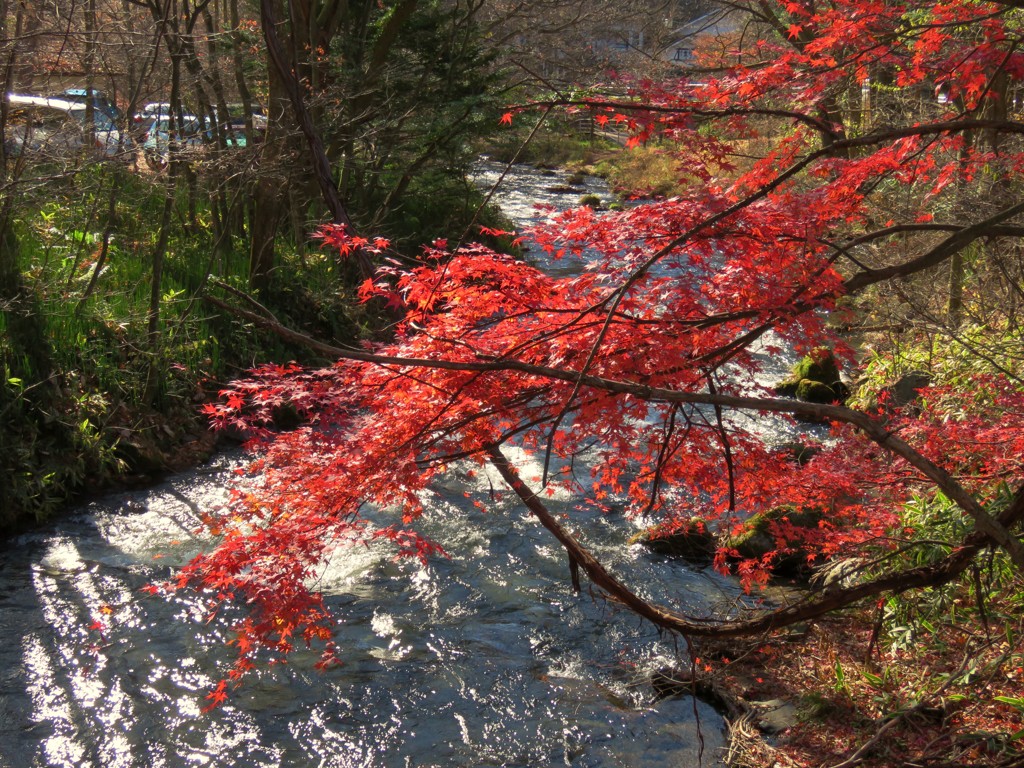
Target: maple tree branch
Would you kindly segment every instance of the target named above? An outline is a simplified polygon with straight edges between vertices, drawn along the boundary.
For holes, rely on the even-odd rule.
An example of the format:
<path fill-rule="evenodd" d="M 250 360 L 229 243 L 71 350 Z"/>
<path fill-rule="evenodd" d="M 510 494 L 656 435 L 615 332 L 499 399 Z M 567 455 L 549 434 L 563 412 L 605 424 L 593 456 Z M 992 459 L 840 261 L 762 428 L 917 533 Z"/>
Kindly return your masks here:
<path fill-rule="evenodd" d="M 674 452 L 671 448 L 671 442 L 675 429 L 676 419 L 680 409 L 679 404 L 672 404 L 665 427 L 665 435 L 659 449 L 651 482 L 651 489 L 647 505 L 641 513 L 641 517 L 649 514 L 657 504 L 662 482 L 663 471 L 669 459 Z M 692 424 L 686 415 L 687 426 L 684 436 L 689 434 Z"/>
<path fill-rule="evenodd" d="M 477 207 L 471 219 L 465 228 L 459 240 L 459 246 L 468 238 L 471 230 L 476 224 L 480 215 L 489 204 L 507 175 L 518 161 L 522 153 L 530 142 L 543 126 L 551 110 L 550 108 L 543 112 L 536 122 L 532 130 L 516 150 L 495 182 Z"/>
<path fill-rule="evenodd" d="M 658 114 L 679 115 L 684 114 L 699 117 L 718 118 L 748 116 L 775 117 L 790 119 L 807 125 L 817 131 L 828 132 L 831 128 L 820 119 L 799 111 L 765 107 L 734 107 L 719 109 L 681 105 L 669 106 L 624 102 L 609 100 L 605 101 L 591 100 L 555 99 L 546 101 L 538 101 L 519 107 L 540 106 L 551 108 L 560 106 L 573 107 L 583 107 L 593 109 L 615 109 L 621 112 L 638 112 Z"/>
<path fill-rule="evenodd" d="M 888 574 L 867 582 L 849 587 L 830 587 L 823 590 L 816 599 L 804 601 L 768 612 L 758 618 L 743 620 L 704 620 L 683 615 L 639 597 L 612 574 L 556 520 L 537 495 L 525 483 L 497 445 L 489 445 L 484 448 L 491 463 L 528 509 L 559 542 L 595 585 L 607 592 L 610 597 L 657 626 L 679 632 L 684 635 L 722 638 L 754 635 L 816 618 L 864 599 L 886 593 L 898 594 L 913 589 L 938 586 L 954 579 L 966 570 L 979 552 L 989 545 L 989 537 L 979 532 L 969 535 L 960 547 L 937 563 Z M 1015 495 L 1009 507 L 999 515 L 998 525 L 1010 527 L 1024 518 L 1024 486 Z"/>
<path fill-rule="evenodd" d="M 893 225 L 859 235 L 842 244 L 826 243 L 831 247 L 837 249 L 848 250 L 880 239 L 884 239 L 898 234 L 940 232 L 959 233 L 964 229 L 964 225 L 933 222 L 909 223 Z M 994 237 L 1019 237 L 1024 238 L 1024 225 L 1002 224 L 992 226 L 988 234 Z M 870 268 L 863 267 L 866 273 Z"/>
<path fill-rule="evenodd" d="M 957 252 L 962 250 L 977 239 L 991 235 L 998 227 L 1019 214 L 1024 213 L 1024 200 L 1003 210 L 986 219 L 966 227 L 961 228 L 941 243 L 916 258 L 898 265 L 877 269 L 866 270 L 858 273 L 847 280 L 844 284 L 845 293 L 852 293 L 870 285 L 896 277 L 904 277 L 937 265 Z"/>
<path fill-rule="evenodd" d="M 633 112 L 713 118 L 722 118 L 748 116 L 776 117 L 789 119 L 805 124 L 817 131 L 838 136 L 825 122 L 804 112 L 776 108 L 751 106 L 714 109 L 689 105 L 659 105 L 637 102 L 555 99 L 534 101 L 511 107 L 520 110 L 535 107 L 550 109 L 558 106 L 615 109 L 621 112 Z M 883 128 L 855 137 L 835 138 L 833 143 L 813 154 L 830 156 L 845 150 L 875 145 L 898 139 L 937 134 L 948 134 L 984 130 L 999 130 L 1009 133 L 1024 134 L 1024 122 L 1008 119 L 971 117 L 946 120 L 900 127 Z"/>
<path fill-rule="evenodd" d="M 282 338 L 336 358 L 382 365 L 416 367 L 460 371 L 497 372 L 510 370 L 570 383 L 577 389 L 582 386 L 635 397 L 648 402 L 678 403 L 797 415 L 821 422 L 842 422 L 855 427 L 876 443 L 904 460 L 930 481 L 973 518 L 976 528 L 1004 548 L 1018 567 L 1024 570 L 1024 546 L 1002 525 L 988 514 L 977 500 L 947 471 L 926 457 L 889 430 L 884 422 L 844 406 L 820 404 L 780 398 L 766 398 L 681 391 L 596 376 L 585 372 L 539 365 L 510 359 L 442 360 L 384 355 L 326 344 L 255 313 L 231 306 L 212 297 L 205 297 L 209 302 L 272 331 Z"/>
<path fill-rule="evenodd" d="M 591 346 L 586 360 L 574 382 L 574 387 L 555 421 L 555 429 L 568 411 L 596 357 L 606 337 L 618 307 L 628 292 L 651 268 L 674 250 L 682 246 L 700 232 L 713 226 L 765 197 L 828 151 L 820 150 L 798 161 L 750 194 L 723 210 L 701 221 L 684 232 L 659 249 L 633 270 L 611 295 L 594 306 L 580 313 L 580 318 L 592 311 L 605 307 L 606 316 L 601 329 Z M 551 445 L 554 433 L 553 428 L 548 439 L 548 450 L 544 465 L 544 475 L 546 479 Z"/>
<path fill-rule="evenodd" d="M 555 431 L 569 411 L 606 337 L 619 305 L 631 288 L 657 263 L 670 253 L 688 242 L 697 234 L 723 221 L 763 198 L 817 160 L 856 147 L 872 145 L 896 138 L 966 130 L 966 126 L 994 123 L 1005 124 L 1024 133 L 1024 124 L 1001 121 L 960 120 L 948 122 L 913 126 L 900 130 L 891 130 L 855 138 L 835 140 L 795 162 L 750 194 L 727 208 L 699 222 L 656 251 L 630 273 L 610 295 L 595 305 L 580 312 L 577 321 L 589 313 L 601 309 L 605 311 L 605 319 L 573 384 L 573 388 L 555 419 L 547 439 L 543 475 L 546 481 Z M 860 273 L 845 283 L 846 292 L 851 292 L 889 277 L 912 273 L 939 263 L 985 233 L 985 228 L 999 224 L 1024 209 L 1023 203 L 953 235 L 943 244 L 918 259 L 896 267 Z M 1024 548 L 1019 546 L 1014 558 L 1024 568 Z M 1001 534 L 1003 545 L 1012 548 L 1016 542 Z M 544 103 L 548 110 L 560 102 Z M 970 513 L 976 517 L 980 513 L 976 510 Z"/>
<path fill-rule="evenodd" d="M 568 411 L 608 332 L 613 317 L 628 291 L 663 258 L 688 242 L 697 234 L 720 223 L 765 197 L 819 159 L 853 148 L 872 145 L 888 139 L 947 132 L 950 125 L 961 125 L 965 123 L 985 123 L 993 121 L 956 121 L 952 123 L 940 123 L 897 130 L 850 139 L 837 140 L 795 162 L 753 192 L 719 212 L 700 221 L 656 251 L 634 269 L 610 295 L 597 304 L 581 312 L 579 318 L 602 307 L 606 313 L 604 324 L 591 346 L 588 356 L 574 383 L 574 387 L 555 422 L 556 428 Z M 984 233 L 984 227 L 999 224 L 1024 209 L 1024 202 L 984 221 L 963 230 L 947 240 L 945 244 L 909 264 L 906 268 L 916 271 L 940 262 Z M 863 276 L 864 285 L 852 278 L 845 284 L 846 292 L 858 290 L 866 285 L 903 273 L 898 271 L 888 276 L 885 270 L 877 270 L 870 274 L 878 279 Z M 1024 569 L 1024 546 L 1014 558 Z M 549 458 L 545 457 L 544 474 L 546 479 Z M 553 429 L 548 439 L 548 455 L 553 437 Z M 1024 122 L 1015 124 L 1024 133 Z"/>
<path fill-rule="evenodd" d="M 730 441 L 723 417 L 723 413 L 721 405 L 715 405 L 714 410 L 716 422 L 716 431 L 721 441 L 728 482 L 728 508 L 730 515 L 736 514 L 736 491 L 735 470 Z M 713 372 L 708 372 L 706 376 L 709 394 L 716 395 L 717 391 L 714 381 Z"/>

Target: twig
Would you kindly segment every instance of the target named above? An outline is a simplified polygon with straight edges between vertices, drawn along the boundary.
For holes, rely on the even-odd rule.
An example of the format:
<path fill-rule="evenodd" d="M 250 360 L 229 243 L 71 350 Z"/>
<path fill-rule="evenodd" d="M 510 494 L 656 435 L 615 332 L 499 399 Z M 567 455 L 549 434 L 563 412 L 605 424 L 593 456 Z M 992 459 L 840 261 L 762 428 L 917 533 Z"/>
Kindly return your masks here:
<path fill-rule="evenodd" d="M 211 279 L 210 284 L 220 288 L 233 295 L 241 299 L 259 311 L 266 318 L 275 323 L 279 323 L 279 321 L 273 313 L 249 294 L 219 280 Z M 221 306 L 225 305 L 210 299 L 215 303 Z"/>
<path fill-rule="evenodd" d="M 926 702 L 942 695 L 959 677 L 970 661 L 976 658 L 977 652 L 972 649 L 966 653 L 956 671 L 951 674 L 938 689 L 912 707 L 898 712 L 880 727 L 877 732 L 848 758 L 842 762 L 835 765 L 830 768 L 851 768 L 861 762 L 870 749 L 878 743 L 884 734 L 911 715 L 925 710 L 929 708 Z"/>

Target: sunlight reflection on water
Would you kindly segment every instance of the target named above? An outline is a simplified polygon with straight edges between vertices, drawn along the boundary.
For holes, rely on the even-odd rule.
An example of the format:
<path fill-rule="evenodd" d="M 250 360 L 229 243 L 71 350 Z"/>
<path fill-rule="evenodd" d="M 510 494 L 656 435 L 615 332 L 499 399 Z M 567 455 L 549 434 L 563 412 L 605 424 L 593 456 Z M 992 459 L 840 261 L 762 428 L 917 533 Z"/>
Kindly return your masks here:
<path fill-rule="evenodd" d="M 0 649 L 4 663 L 21 668 L 18 677 L 31 702 L 17 722 L 6 721 L 0 745 L 0 764 L 54 766 L 349 766 L 605 765 L 694 764 L 698 729 L 689 700 L 654 703 L 645 675 L 674 658 L 675 649 L 649 627 L 603 603 L 574 596 L 568 588 L 562 554 L 507 496 L 483 515 L 451 488 L 428 532 L 451 547 L 452 558 L 429 564 L 395 563 L 386 548 L 352 549 L 352 562 L 341 556 L 326 578 L 331 601 L 344 617 L 336 633 L 346 664 L 323 674 L 311 672 L 312 655 L 301 651 L 291 664 L 255 674 L 219 711 L 200 712 L 231 654 L 221 646 L 231 616 L 209 622 L 198 600 L 185 594 L 166 599 L 142 597 L 140 587 L 168 572 L 156 541 L 165 541 L 174 558 L 182 502 L 158 488 L 125 513 L 116 498 L 95 503 L 51 532 L 23 536 L 7 553 L 5 570 L 24 568 L 28 578 L 0 589 L 0 613 L 28 629 L 21 645 Z M 605 555 L 661 576 L 663 594 L 700 592 L 692 576 L 680 581 L 681 569 L 658 567 L 654 558 L 621 546 L 629 531 L 610 528 L 614 535 L 598 543 Z M 227 477 L 177 478 L 177 490 L 211 502 Z M 701 732 L 712 747 L 721 746 L 720 718 L 701 704 Z M 706 594 L 725 595 L 722 583 Z M 104 629 L 89 629 L 98 617 Z"/>

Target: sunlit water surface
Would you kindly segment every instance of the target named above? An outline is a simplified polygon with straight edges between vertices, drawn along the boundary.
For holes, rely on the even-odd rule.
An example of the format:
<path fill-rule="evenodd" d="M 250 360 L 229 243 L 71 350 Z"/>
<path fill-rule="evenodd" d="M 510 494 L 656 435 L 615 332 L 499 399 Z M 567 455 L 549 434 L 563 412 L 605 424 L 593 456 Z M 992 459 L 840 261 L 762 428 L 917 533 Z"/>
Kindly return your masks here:
<path fill-rule="evenodd" d="M 231 616 L 209 619 L 193 596 L 151 597 L 140 592 L 145 583 L 164 577 L 210 543 L 198 537 L 198 510 L 223 502 L 231 460 L 222 456 L 216 464 L 148 491 L 124 494 L 89 504 L 51 530 L 21 537 L 7 545 L 0 569 L 0 617 L 5 642 L 0 651 L 0 766 L 539 766 L 641 766 L 719 764 L 723 722 L 710 708 L 687 697 L 657 701 L 649 683 L 650 672 L 686 659 L 686 651 L 645 623 L 585 592 L 579 597 L 570 590 L 564 553 L 508 494 L 492 498 L 489 479 L 457 468 L 437 491 L 428 530 L 452 555 L 429 563 L 395 562 L 386 546 L 336 553 L 321 582 L 340 619 L 336 639 L 345 664 L 322 673 L 312 670 L 313 655 L 299 652 L 290 663 L 251 675 L 222 708 L 203 714 L 206 698 L 232 658 L 223 641 Z M 614 515 L 581 513 L 595 534 L 587 539 L 616 568 L 631 568 L 646 595 L 701 613 L 717 602 L 726 610 L 736 595 L 731 585 L 708 573 L 698 574 L 625 545 L 633 526 Z M 473 498 L 486 498 L 488 513 L 471 508 Z M 552 507 L 565 510 L 573 500 L 555 498 Z"/>

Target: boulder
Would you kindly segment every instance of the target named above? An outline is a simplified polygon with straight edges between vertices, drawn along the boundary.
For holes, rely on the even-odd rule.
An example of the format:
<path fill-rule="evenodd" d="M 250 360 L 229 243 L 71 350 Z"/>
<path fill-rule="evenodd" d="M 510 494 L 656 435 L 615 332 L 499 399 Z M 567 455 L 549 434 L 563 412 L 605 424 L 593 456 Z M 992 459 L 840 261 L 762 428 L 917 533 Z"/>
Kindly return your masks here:
<path fill-rule="evenodd" d="M 932 375 L 922 370 L 913 370 L 883 384 L 867 376 L 857 383 L 858 397 L 868 409 L 878 409 L 883 416 L 890 416 L 896 412 L 903 410 L 915 412 L 920 408 L 921 390 L 931 385 L 933 381 Z"/>
<path fill-rule="evenodd" d="M 802 401 L 825 404 L 845 401 L 849 394 L 849 388 L 842 382 L 839 369 L 833 353 L 825 347 L 820 347 L 813 350 L 795 365 L 790 376 L 776 384 L 774 389 L 777 394 L 787 397 L 794 397 Z"/>
<path fill-rule="evenodd" d="M 303 424 L 305 419 L 294 404 L 289 402 L 285 402 L 273 408 L 272 419 L 272 424 L 274 429 L 284 432 L 293 431 Z"/>
<path fill-rule="evenodd" d="M 902 407 L 917 402 L 920 397 L 919 390 L 930 385 L 932 380 L 931 374 L 921 371 L 912 371 L 900 377 L 897 381 L 885 388 L 889 396 L 888 402 L 895 407 Z"/>
<path fill-rule="evenodd" d="M 114 447 L 113 454 L 117 460 L 121 462 L 125 473 L 129 475 L 148 476 L 160 473 L 166 470 L 167 466 L 166 458 L 160 450 L 152 441 L 148 441 L 134 434 L 131 438 L 118 440 Z"/>
<path fill-rule="evenodd" d="M 562 184 L 560 185 L 556 185 L 545 187 L 544 191 L 551 194 L 577 194 L 582 190 L 578 187 Z"/>
<path fill-rule="evenodd" d="M 695 562 L 711 562 L 717 547 L 717 540 L 701 518 L 691 518 L 684 521 L 675 521 L 654 526 L 643 531 L 632 538 L 630 543 L 640 543 L 655 553 L 682 558 Z"/>
<path fill-rule="evenodd" d="M 783 505 L 751 516 L 743 525 L 743 531 L 727 538 L 725 545 L 728 549 L 734 550 L 741 559 L 760 559 L 769 553 L 778 549 L 776 537 L 778 525 L 783 523 L 810 531 L 818 529 L 823 517 L 822 511 L 817 509 L 800 509 L 790 505 Z M 808 552 L 794 542 L 787 552 L 776 556 L 772 571 L 775 576 L 806 576 Z"/>

